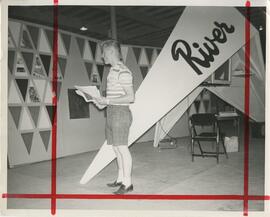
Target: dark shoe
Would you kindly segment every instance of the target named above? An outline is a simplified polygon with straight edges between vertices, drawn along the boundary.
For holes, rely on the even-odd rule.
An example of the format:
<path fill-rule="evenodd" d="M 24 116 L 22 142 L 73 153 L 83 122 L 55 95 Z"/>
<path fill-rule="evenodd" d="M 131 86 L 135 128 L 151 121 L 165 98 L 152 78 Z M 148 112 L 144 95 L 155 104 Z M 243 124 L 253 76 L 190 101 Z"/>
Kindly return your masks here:
<path fill-rule="evenodd" d="M 126 186 L 122 184 L 118 190 L 112 193 L 117 194 L 123 194 L 133 191 L 133 185 L 132 184 L 128 187 L 126 189 Z"/>
<path fill-rule="evenodd" d="M 107 186 L 110 187 L 117 187 L 122 185 L 122 182 L 119 182 L 115 181 L 112 183 L 108 183 Z"/>

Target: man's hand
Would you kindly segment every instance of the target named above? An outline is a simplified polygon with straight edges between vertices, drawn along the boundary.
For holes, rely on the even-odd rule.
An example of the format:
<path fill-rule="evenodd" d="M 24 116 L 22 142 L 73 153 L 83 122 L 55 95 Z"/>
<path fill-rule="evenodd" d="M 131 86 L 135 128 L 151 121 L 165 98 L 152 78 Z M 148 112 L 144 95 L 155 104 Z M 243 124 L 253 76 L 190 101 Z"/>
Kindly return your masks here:
<path fill-rule="evenodd" d="M 95 102 L 96 100 L 98 104 L 107 106 L 108 105 L 108 101 L 105 97 L 101 97 L 99 98 L 95 98 Z"/>
<path fill-rule="evenodd" d="M 96 107 L 99 107 L 97 108 L 101 110 L 104 109 L 107 105 L 107 101 L 105 97 L 100 97 L 102 98 L 93 98 L 93 103 L 94 103 Z"/>

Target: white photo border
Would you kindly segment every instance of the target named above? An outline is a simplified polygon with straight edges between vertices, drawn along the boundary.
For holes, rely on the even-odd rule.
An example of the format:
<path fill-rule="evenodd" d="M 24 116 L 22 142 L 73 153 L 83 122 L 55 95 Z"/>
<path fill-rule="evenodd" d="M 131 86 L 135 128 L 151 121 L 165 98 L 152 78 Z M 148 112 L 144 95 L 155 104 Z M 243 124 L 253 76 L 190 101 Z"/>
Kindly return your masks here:
<path fill-rule="evenodd" d="M 1 142 L 0 169 L 1 177 L 0 184 L 1 194 L 7 192 L 7 109 L 7 79 L 8 71 L 7 67 L 8 33 L 8 6 L 49 5 L 53 5 L 55 0 L 2 0 L 0 3 L 0 24 L 1 28 L 0 43 L 1 52 L 0 81 L 1 107 L 0 114 L 1 128 L 0 133 Z M 224 0 L 220 1 L 212 0 L 133 0 L 120 0 L 116 1 L 110 0 L 58 0 L 58 5 L 164 5 L 187 6 L 240 6 L 245 7 L 246 0 Z M 183 216 L 187 217 L 198 216 L 213 216 L 217 217 L 222 216 L 230 217 L 243 216 L 243 212 L 202 212 L 168 211 L 151 211 L 135 210 L 131 211 L 111 210 L 107 211 L 99 210 L 57 210 L 56 216 L 118 216 L 116 217 L 127 216 L 133 217 L 154 216 L 161 217 L 168 216 L 172 217 L 177 216 Z M 268 114 L 269 108 L 270 79 L 269 74 L 270 70 L 269 65 L 269 61 L 266 61 L 266 95 L 265 132 L 265 195 L 270 195 L 270 162 L 269 158 L 270 154 L 269 139 L 269 112 Z M 51 216 L 50 210 L 18 209 L 7 209 L 7 200 L 2 198 L 1 199 L 0 207 L 2 215 L 15 216 Z M 250 0 L 251 4 L 251 7 L 267 7 L 266 22 L 266 60 L 269 59 L 269 50 L 270 16 L 270 0 Z M 260 217 L 269 216 L 270 212 L 270 204 L 269 200 L 265 200 L 265 212 L 249 212 L 249 216 Z"/>

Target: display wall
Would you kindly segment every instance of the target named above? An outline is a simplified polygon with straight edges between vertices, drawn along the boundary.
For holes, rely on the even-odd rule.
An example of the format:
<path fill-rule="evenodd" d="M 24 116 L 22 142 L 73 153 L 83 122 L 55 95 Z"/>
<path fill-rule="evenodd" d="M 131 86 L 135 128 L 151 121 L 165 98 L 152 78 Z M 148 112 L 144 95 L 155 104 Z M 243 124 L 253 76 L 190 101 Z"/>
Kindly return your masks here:
<path fill-rule="evenodd" d="M 51 130 L 53 117 L 52 92 L 52 60 L 53 33 L 52 28 L 22 21 L 9 19 L 8 46 L 8 160 L 11 167 L 17 165 L 43 161 L 51 159 Z M 61 157 L 90 151 L 99 149 L 105 138 L 104 132 L 105 118 L 104 111 L 100 111 L 91 104 L 87 104 L 78 96 L 74 94 L 74 85 L 97 85 L 103 93 L 109 68 L 103 66 L 98 40 L 59 30 L 58 39 L 58 83 L 57 97 L 58 101 L 57 108 L 57 157 Z M 124 61 L 134 74 L 134 86 L 136 91 L 160 52 L 159 48 L 124 45 L 121 48 Z M 174 136 L 187 136 L 187 125 L 182 123 L 174 130 Z M 137 141 L 139 142 L 153 140 L 154 128 L 152 128 Z"/>

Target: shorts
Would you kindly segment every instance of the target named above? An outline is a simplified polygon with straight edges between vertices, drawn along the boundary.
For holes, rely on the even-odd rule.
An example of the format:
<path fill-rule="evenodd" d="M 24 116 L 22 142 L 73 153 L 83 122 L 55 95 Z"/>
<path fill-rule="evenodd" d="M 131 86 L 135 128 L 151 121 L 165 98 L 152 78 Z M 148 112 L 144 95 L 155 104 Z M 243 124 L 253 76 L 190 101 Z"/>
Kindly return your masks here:
<path fill-rule="evenodd" d="M 110 105 L 108 106 L 107 107 L 107 113 L 106 126 L 105 130 L 107 142 L 108 145 L 118 146 L 123 145 L 128 145 L 129 130 L 132 122 L 132 115 L 129 106 L 123 105 Z"/>

